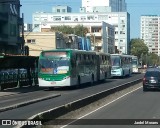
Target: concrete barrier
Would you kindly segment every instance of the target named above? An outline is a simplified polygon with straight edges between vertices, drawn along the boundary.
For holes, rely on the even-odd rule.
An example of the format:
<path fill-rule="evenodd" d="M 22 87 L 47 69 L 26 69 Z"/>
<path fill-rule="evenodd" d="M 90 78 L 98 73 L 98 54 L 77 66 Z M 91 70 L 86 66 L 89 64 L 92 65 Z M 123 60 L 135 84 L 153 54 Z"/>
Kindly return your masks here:
<path fill-rule="evenodd" d="M 41 120 L 43 124 L 46 121 L 53 120 L 57 118 L 58 118 L 58 117 L 80 108 L 85 106 L 96 101 L 105 97 L 109 95 L 122 90 L 134 85 L 138 84 L 138 83 L 142 82 L 142 78 L 139 79 L 135 80 L 118 86 L 110 89 L 106 90 L 103 91 L 92 95 L 84 98 L 82 99 L 77 100 L 61 106 L 51 109 L 50 110 L 39 113 L 29 118 L 28 120 L 34 121 L 35 120 Z M 21 128 L 27 128 L 27 126 L 21 126 Z"/>

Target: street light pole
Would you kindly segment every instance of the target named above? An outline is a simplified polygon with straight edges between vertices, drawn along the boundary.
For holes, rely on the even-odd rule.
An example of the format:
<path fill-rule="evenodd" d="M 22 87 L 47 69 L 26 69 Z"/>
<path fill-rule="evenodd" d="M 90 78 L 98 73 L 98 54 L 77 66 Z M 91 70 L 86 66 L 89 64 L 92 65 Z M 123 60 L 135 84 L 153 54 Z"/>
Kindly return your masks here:
<path fill-rule="evenodd" d="M 96 51 L 95 39 L 95 34 L 93 34 L 94 38 L 94 51 Z"/>

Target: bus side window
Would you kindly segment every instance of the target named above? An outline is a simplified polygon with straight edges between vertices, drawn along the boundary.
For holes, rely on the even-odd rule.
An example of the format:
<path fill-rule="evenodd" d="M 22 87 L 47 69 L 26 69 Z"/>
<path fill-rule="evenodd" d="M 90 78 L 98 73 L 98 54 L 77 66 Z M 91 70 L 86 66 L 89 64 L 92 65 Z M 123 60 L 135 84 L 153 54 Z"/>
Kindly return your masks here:
<path fill-rule="evenodd" d="M 80 60 L 80 55 L 76 54 L 75 66 L 77 66 Z"/>
<path fill-rule="evenodd" d="M 105 64 L 105 56 L 103 56 L 103 64 Z"/>
<path fill-rule="evenodd" d="M 86 60 L 86 55 L 84 53 L 84 58 L 82 59 Z"/>
<path fill-rule="evenodd" d="M 104 64 L 107 64 L 106 56 L 104 56 Z"/>
<path fill-rule="evenodd" d="M 103 54 L 101 57 L 101 64 L 103 64 Z"/>
<path fill-rule="evenodd" d="M 90 62 L 90 55 L 88 55 L 88 59 Z"/>
<path fill-rule="evenodd" d="M 102 55 L 100 58 L 100 64 L 102 64 Z"/>
<path fill-rule="evenodd" d="M 71 62 L 71 64 L 72 68 L 76 67 L 76 63 L 77 57 L 72 57 Z"/>

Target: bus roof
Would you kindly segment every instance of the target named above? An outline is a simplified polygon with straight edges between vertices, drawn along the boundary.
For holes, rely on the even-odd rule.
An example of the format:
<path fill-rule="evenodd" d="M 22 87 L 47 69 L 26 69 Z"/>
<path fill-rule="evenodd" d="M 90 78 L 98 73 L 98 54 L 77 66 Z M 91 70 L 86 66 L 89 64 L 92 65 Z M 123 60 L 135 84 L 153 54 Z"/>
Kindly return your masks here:
<path fill-rule="evenodd" d="M 41 52 L 45 52 L 58 51 L 87 51 L 85 50 L 72 49 L 53 49 L 51 50 L 44 50 Z"/>
<path fill-rule="evenodd" d="M 132 55 L 122 54 L 111 54 L 111 56 L 117 56 L 128 57 L 132 57 Z"/>
<path fill-rule="evenodd" d="M 132 55 L 132 58 L 139 58 L 136 56 Z"/>
<path fill-rule="evenodd" d="M 55 49 L 51 50 L 45 50 L 40 53 L 47 52 L 71 52 L 71 51 L 79 53 L 89 53 L 92 54 L 90 53 L 94 54 L 92 53 L 96 54 L 96 52 L 92 51 L 81 50 L 75 49 Z"/>

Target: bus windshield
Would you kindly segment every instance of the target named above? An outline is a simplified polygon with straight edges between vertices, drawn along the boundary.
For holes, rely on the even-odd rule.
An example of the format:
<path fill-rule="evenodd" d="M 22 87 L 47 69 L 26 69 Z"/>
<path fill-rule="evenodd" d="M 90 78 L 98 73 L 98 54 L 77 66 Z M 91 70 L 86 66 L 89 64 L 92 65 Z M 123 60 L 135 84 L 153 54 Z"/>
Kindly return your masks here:
<path fill-rule="evenodd" d="M 120 66 L 120 57 L 116 56 L 111 56 L 112 67 L 113 66 Z"/>
<path fill-rule="evenodd" d="M 132 65 L 138 65 L 137 60 L 138 59 L 132 59 Z"/>
<path fill-rule="evenodd" d="M 40 73 L 49 74 L 64 74 L 68 72 L 69 70 L 69 60 L 68 58 L 64 58 L 60 57 L 61 58 L 56 59 L 58 58 L 54 59 L 40 59 L 39 62 L 39 67 Z"/>

